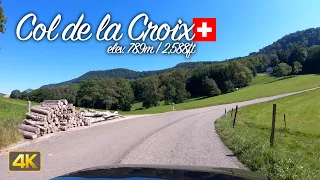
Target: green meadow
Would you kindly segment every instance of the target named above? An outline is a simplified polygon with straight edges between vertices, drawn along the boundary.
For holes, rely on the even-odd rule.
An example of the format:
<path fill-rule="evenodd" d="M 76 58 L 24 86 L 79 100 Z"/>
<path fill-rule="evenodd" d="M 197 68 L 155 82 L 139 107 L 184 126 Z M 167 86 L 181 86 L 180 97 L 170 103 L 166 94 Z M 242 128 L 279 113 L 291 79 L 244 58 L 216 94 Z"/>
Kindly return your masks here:
<path fill-rule="evenodd" d="M 181 110 L 197 108 L 237 102 L 255 99 L 258 98 L 272 96 L 292 92 L 298 91 L 311 88 L 320 86 L 320 75 L 313 75 L 315 74 L 307 75 L 295 76 L 284 78 L 278 78 L 272 77 L 266 74 L 258 74 L 256 78 L 252 82 L 250 86 L 242 88 L 237 91 L 227 94 L 225 94 L 209 98 L 198 98 L 190 99 L 186 102 L 175 105 L 175 110 Z M 128 112 L 120 112 L 125 115 L 136 114 L 150 114 L 166 112 L 172 110 L 172 105 L 161 106 L 153 107 L 146 109 L 142 107 L 142 103 L 137 103 L 132 106 L 132 111 Z"/>
<path fill-rule="evenodd" d="M 240 108 L 237 117 L 235 129 L 232 128 L 233 117 L 229 113 L 227 118 L 222 118 L 216 122 L 216 129 L 224 142 L 246 166 L 252 170 L 260 172 L 267 175 L 271 175 L 280 179 L 320 179 L 320 89 L 307 92 L 276 100 Z M 274 143 L 274 147 L 270 149 L 270 136 L 273 104 L 277 104 L 276 129 Z M 284 120 L 284 113 L 286 116 L 286 127 Z"/>

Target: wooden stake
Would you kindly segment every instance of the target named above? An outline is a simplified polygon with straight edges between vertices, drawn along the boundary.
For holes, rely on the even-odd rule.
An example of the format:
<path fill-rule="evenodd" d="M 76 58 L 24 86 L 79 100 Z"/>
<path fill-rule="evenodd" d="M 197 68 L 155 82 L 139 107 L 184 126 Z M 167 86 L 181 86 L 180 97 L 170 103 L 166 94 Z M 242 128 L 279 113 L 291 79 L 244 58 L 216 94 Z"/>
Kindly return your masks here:
<path fill-rule="evenodd" d="M 238 108 L 238 104 L 236 107 L 236 109 L 233 123 L 233 129 L 235 127 L 235 123 L 237 115 Z"/>
<path fill-rule="evenodd" d="M 284 123 L 286 129 L 286 114 L 284 114 Z"/>
<path fill-rule="evenodd" d="M 31 109 L 30 111 L 31 107 L 31 102 L 29 100 L 27 103 L 27 113 L 30 113 Z"/>
<path fill-rule="evenodd" d="M 231 117 L 233 117 L 233 115 L 234 109 L 232 107 L 231 113 Z"/>
<path fill-rule="evenodd" d="M 225 117 L 227 117 L 227 109 L 225 107 Z"/>
<path fill-rule="evenodd" d="M 270 147 L 273 147 L 274 141 L 275 126 L 276 116 L 276 104 L 273 104 L 273 108 L 272 121 L 272 125 L 270 139 Z"/>

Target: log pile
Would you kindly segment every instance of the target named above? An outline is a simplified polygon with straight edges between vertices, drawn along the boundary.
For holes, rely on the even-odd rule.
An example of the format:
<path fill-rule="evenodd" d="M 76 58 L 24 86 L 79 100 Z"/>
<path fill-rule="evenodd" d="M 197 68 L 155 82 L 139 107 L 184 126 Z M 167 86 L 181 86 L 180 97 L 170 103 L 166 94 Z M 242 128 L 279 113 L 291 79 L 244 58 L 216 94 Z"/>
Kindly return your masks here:
<path fill-rule="evenodd" d="M 119 115 L 117 111 L 116 111 L 113 113 L 109 112 L 111 111 L 100 112 L 93 110 L 84 110 L 82 109 L 79 111 L 83 112 L 84 120 L 85 125 L 88 126 L 94 123 L 100 122 L 102 121 L 111 120 L 122 116 Z"/>
<path fill-rule="evenodd" d="M 18 126 L 19 130 L 23 135 L 27 139 L 34 139 L 43 135 L 60 131 L 65 131 L 71 128 L 82 126 L 88 126 L 94 123 L 102 121 L 116 118 L 121 117 L 117 112 L 112 113 L 108 111 L 104 112 L 99 112 L 92 110 L 86 110 L 82 109 L 78 112 L 72 104 L 68 104 L 68 100 L 45 100 L 38 106 L 32 107 L 29 112 L 26 113 L 26 118 L 23 123 Z"/>

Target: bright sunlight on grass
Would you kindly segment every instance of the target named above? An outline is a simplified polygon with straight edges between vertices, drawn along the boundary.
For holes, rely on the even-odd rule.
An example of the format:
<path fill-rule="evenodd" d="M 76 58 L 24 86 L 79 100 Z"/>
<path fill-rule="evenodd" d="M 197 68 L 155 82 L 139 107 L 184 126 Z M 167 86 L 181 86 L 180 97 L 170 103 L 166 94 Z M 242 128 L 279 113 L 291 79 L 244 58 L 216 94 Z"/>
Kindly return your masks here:
<path fill-rule="evenodd" d="M 320 86 L 320 75 L 313 75 L 315 74 L 289 77 L 285 79 L 281 78 L 276 78 L 265 75 L 260 74 L 252 81 L 253 85 L 240 89 L 235 92 L 214 97 L 196 100 L 190 101 L 183 103 L 174 105 L 176 110 L 180 110 L 198 108 L 216 105 L 243 101 L 250 100 L 258 98 L 272 96 L 302 90 Z M 120 112 L 125 115 L 128 114 L 149 114 L 166 112 L 172 110 L 172 105 L 152 107 L 148 109 L 134 110 L 139 108 L 138 106 L 143 104 L 134 104 L 135 109 L 132 108 L 133 111 L 127 112 Z"/>
<path fill-rule="evenodd" d="M 235 130 L 232 127 L 232 119 L 230 112 L 227 118 L 223 118 L 217 121 L 216 128 L 226 145 L 237 155 L 239 159 L 252 170 L 275 176 L 281 179 L 320 179 L 320 110 L 320 89 L 311 91 L 288 97 L 264 103 L 249 106 L 240 109 L 237 117 Z M 272 104 L 277 104 L 277 115 L 276 122 L 275 143 L 273 149 L 269 146 L 272 112 Z M 286 129 L 284 123 L 284 114 L 286 114 Z"/>

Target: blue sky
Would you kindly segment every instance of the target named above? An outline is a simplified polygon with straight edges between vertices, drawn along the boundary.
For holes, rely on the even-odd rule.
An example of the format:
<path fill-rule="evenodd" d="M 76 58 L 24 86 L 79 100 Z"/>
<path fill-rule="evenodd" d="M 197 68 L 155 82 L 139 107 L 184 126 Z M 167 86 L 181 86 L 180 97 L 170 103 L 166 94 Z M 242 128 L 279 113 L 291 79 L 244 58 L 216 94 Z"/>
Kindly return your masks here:
<path fill-rule="evenodd" d="M 128 1 L 120 0 L 116 1 L 96 0 L 89 1 L 69 0 L 42 1 L 38 0 L 27 1 L 9 0 L 3 0 L 3 6 L 8 20 L 6 34 L 0 36 L 0 92 L 9 93 L 15 89 L 24 90 L 28 88 L 37 88 L 45 84 L 55 83 L 72 79 L 81 75 L 90 70 L 102 70 L 116 68 L 127 68 L 140 71 L 161 69 L 171 67 L 181 62 L 200 61 L 217 61 L 246 55 L 272 43 L 283 36 L 296 31 L 319 26 L 320 0 L 307 0 L 303 1 L 297 0 L 243 0 L 239 1 L 233 0 L 196 0 L 171 1 L 173 0 L 152 1 L 142 0 Z M 179 17 L 190 24 L 193 17 L 217 17 L 217 43 L 197 43 L 197 53 L 187 60 L 184 56 L 170 55 L 111 55 L 104 52 L 109 43 L 96 41 L 94 37 L 85 42 L 64 42 L 60 40 L 52 42 L 45 40 L 38 42 L 31 40 L 23 42 L 16 37 L 15 30 L 20 19 L 26 14 L 31 12 L 36 13 L 38 21 L 49 25 L 58 12 L 62 14 L 62 21 L 57 30 L 59 33 L 68 23 L 77 21 L 81 13 L 85 13 L 85 21 L 91 24 L 93 30 L 97 29 L 99 23 L 106 14 L 111 14 L 113 22 L 120 22 L 125 30 L 133 17 L 142 12 L 147 13 L 153 22 L 159 23 L 166 22 L 174 25 Z"/>

